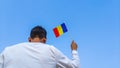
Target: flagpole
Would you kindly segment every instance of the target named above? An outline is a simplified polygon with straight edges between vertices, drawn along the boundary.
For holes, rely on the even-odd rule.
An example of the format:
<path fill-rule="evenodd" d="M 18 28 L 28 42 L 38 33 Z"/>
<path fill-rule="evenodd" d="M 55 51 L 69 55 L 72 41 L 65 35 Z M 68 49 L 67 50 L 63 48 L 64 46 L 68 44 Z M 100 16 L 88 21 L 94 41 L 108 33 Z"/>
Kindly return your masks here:
<path fill-rule="evenodd" d="M 71 41 L 73 41 L 73 39 L 69 31 L 68 34 L 68 35 Z"/>

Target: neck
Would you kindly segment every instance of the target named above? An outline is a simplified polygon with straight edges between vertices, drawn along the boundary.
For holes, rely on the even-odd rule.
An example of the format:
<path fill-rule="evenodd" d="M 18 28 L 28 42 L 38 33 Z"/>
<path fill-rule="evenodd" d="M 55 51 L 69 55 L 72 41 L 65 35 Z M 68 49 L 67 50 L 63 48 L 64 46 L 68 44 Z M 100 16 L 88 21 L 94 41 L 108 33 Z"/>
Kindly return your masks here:
<path fill-rule="evenodd" d="M 46 38 L 41 38 L 43 39 L 37 38 L 32 38 L 34 39 L 30 38 L 29 41 L 30 42 L 37 42 L 46 43 Z"/>

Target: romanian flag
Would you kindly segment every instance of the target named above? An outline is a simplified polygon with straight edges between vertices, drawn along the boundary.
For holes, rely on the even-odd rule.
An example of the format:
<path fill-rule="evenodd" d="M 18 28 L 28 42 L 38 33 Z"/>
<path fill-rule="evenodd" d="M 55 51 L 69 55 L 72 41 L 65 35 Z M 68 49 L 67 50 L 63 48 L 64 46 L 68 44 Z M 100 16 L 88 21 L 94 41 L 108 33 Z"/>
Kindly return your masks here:
<path fill-rule="evenodd" d="M 58 37 L 62 35 L 63 34 L 68 31 L 66 27 L 65 23 L 61 23 L 63 24 L 59 25 L 53 29 L 55 36 Z"/>

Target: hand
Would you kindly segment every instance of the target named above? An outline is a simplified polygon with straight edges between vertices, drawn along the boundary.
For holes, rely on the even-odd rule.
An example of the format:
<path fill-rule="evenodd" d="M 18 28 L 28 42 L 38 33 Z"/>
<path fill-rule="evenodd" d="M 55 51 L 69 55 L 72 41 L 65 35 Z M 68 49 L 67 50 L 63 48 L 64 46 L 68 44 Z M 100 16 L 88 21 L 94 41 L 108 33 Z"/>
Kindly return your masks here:
<path fill-rule="evenodd" d="M 71 44 L 71 49 L 73 50 L 77 50 L 78 46 L 77 45 L 73 40 Z"/>

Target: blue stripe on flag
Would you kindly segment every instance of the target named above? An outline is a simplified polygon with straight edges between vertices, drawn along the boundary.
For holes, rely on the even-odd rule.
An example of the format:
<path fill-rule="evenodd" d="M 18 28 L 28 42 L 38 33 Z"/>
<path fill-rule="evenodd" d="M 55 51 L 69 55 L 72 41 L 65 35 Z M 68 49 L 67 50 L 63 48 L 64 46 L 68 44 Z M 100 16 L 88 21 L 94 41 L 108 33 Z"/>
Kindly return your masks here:
<path fill-rule="evenodd" d="M 66 23 L 61 24 L 62 28 L 62 29 L 64 33 L 68 31 L 65 24 Z"/>

